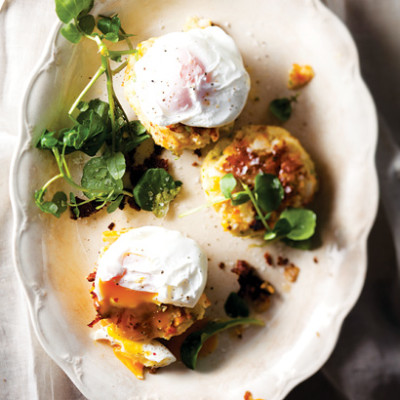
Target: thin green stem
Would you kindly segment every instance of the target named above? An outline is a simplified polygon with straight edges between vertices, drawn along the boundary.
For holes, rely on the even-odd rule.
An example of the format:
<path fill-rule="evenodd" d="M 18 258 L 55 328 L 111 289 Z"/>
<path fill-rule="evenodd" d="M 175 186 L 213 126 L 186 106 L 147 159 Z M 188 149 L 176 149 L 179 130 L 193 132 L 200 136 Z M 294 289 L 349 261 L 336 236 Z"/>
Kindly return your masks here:
<path fill-rule="evenodd" d="M 129 48 L 129 49 L 133 49 L 133 46 L 128 36 L 125 36 L 124 40 L 126 41 Z M 120 30 L 123 35 L 127 35 L 126 34 L 125 30 L 121 27 L 120 26 Z"/>
<path fill-rule="evenodd" d="M 79 103 L 93 85 L 98 79 L 105 71 L 105 69 L 103 65 L 101 65 L 98 69 L 93 77 L 91 78 L 89 82 L 85 87 L 80 94 L 76 99 L 68 112 L 69 115 L 71 115 L 78 105 Z"/>
<path fill-rule="evenodd" d="M 112 75 L 115 75 L 121 71 L 127 66 L 128 62 L 129 61 L 124 61 L 123 63 L 119 65 L 116 69 L 112 70 Z"/>
<path fill-rule="evenodd" d="M 134 49 L 128 49 L 130 50 L 113 51 L 109 51 L 109 56 L 112 57 L 118 57 L 124 55 L 128 55 L 136 53 L 136 50 Z"/>
<path fill-rule="evenodd" d="M 89 203 L 93 201 L 92 199 L 88 199 L 88 200 L 83 201 L 78 204 L 79 203 L 75 203 L 67 202 L 68 206 L 73 207 L 75 207 L 83 205 Z"/>
<path fill-rule="evenodd" d="M 255 208 L 256 212 L 260 219 L 267 232 L 270 232 L 271 230 L 265 219 L 265 217 L 261 211 L 253 194 L 249 187 L 244 183 L 240 181 L 241 184 L 244 190 L 248 195 Z"/>
<path fill-rule="evenodd" d="M 53 177 L 43 185 L 42 190 L 43 194 L 45 190 L 54 182 L 59 179 L 63 177 L 63 176 L 61 173 Z M 41 197 L 42 199 L 42 196 Z"/>
<path fill-rule="evenodd" d="M 65 158 L 66 143 L 64 143 L 61 157 L 62 163 L 64 167 L 65 171 L 65 172 L 70 179 L 71 175 Z"/>
<path fill-rule="evenodd" d="M 127 191 L 123 190 L 121 193 L 124 195 L 126 195 L 130 197 L 133 197 L 133 194 Z"/>
<path fill-rule="evenodd" d="M 115 112 L 115 104 L 114 99 L 115 95 L 113 87 L 112 74 L 109 61 L 107 57 L 103 56 L 102 57 L 102 65 L 104 65 L 106 69 L 107 81 L 106 85 L 107 87 L 107 91 L 109 104 L 110 110 L 109 108 L 112 130 L 112 151 L 114 154 L 115 150 L 115 133 L 116 129 Z"/>

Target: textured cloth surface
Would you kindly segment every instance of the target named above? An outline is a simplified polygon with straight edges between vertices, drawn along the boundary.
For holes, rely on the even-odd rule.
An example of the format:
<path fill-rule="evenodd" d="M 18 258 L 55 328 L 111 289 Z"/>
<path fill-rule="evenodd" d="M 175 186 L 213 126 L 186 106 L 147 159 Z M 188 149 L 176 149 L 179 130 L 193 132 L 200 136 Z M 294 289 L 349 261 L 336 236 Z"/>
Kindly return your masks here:
<path fill-rule="evenodd" d="M 400 78 L 398 72 L 400 68 L 400 0 L 324 0 L 326 4 L 346 23 L 355 38 L 360 53 L 362 73 L 374 97 L 381 117 L 377 159 L 382 196 L 378 216 L 369 239 L 368 251 L 369 259 L 367 279 L 361 298 L 346 320 L 336 348 L 326 365 L 315 375 L 292 391 L 288 400 L 317 399 L 332 400 L 390 400 L 399 398 L 400 388 L 400 304 L 399 271 L 396 260 L 396 248 L 399 255 L 400 239 L 400 154 L 395 144 L 400 142 Z M 21 101 L 28 80 L 43 50 L 49 33 L 56 20 L 53 0 L 0 0 L 0 118 L 0 135 L 2 142 L 0 149 L 0 190 L 2 201 L 0 212 L 0 223 L 3 229 L 0 233 L 0 290 L 3 300 L 0 306 L 0 399 L 19 400 L 79 400 L 84 398 L 65 375 L 43 351 L 33 334 L 23 294 L 12 265 L 11 254 L 11 240 L 8 233 L 13 229 L 8 192 L 8 178 L 11 153 L 16 144 Z"/>

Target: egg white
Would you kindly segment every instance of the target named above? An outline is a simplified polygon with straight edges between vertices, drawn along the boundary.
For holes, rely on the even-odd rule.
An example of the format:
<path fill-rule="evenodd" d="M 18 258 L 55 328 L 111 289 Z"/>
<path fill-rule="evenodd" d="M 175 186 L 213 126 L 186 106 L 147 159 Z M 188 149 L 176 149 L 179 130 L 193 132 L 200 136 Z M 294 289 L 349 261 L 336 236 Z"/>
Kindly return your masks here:
<path fill-rule="evenodd" d="M 177 123 L 181 123 L 190 126 L 207 128 L 223 126 L 237 118 L 245 105 L 250 86 L 250 78 L 244 67 L 241 55 L 233 39 L 221 29 L 215 26 L 202 29 L 192 29 L 186 32 L 178 32 L 170 33 L 155 39 L 153 44 L 135 64 L 135 70 L 136 80 L 134 84 L 134 88 L 140 107 L 148 120 L 157 125 L 166 126 Z"/>

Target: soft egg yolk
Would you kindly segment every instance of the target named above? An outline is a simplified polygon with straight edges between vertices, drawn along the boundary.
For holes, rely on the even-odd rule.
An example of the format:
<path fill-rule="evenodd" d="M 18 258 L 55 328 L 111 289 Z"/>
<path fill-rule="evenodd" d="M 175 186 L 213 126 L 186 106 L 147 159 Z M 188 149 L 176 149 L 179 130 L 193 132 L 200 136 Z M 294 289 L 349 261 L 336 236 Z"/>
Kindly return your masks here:
<path fill-rule="evenodd" d="M 107 328 L 107 332 L 109 336 L 120 342 L 120 345 L 114 345 L 113 350 L 116 357 L 139 379 L 143 379 L 144 363 L 145 359 L 141 355 L 143 352 L 143 348 L 142 344 L 128 339 L 120 335 L 117 328 L 114 324 L 110 324 Z"/>
<path fill-rule="evenodd" d="M 160 304 L 153 299 L 156 297 L 157 293 L 152 293 L 144 291 L 138 291 L 134 290 L 121 286 L 118 282 L 120 278 L 119 276 L 108 281 L 99 281 L 99 290 L 102 297 L 101 304 L 107 310 L 110 306 L 121 308 L 134 308 L 138 306 L 143 303 L 151 303 Z"/>

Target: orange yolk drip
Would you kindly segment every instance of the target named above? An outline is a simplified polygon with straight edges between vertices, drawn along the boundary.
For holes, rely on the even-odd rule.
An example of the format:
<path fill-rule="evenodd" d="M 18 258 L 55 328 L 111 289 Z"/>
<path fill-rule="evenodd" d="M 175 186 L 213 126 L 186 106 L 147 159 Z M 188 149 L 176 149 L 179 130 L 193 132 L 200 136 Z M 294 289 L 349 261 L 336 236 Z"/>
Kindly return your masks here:
<path fill-rule="evenodd" d="M 99 287 L 100 293 L 103 298 L 101 302 L 104 307 L 107 308 L 111 306 L 122 308 L 134 308 L 138 306 L 143 303 L 154 303 L 159 304 L 154 299 L 157 293 L 153 293 L 142 291 L 138 291 L 134 290 L 124 287 L 120 286 L 116 278 L 104 282 L 100 280 Z"/>
<path fill-rule="evenodd" d="M 113 349 L 115 355 L 136 377 L 137 378 L 141 380 L 145 378 L 143 373 L 144 369 L 144 365 L 141 362 L 137 361 L 133 358 L 122 351 L 119 348 L 115 347 Z"/>

